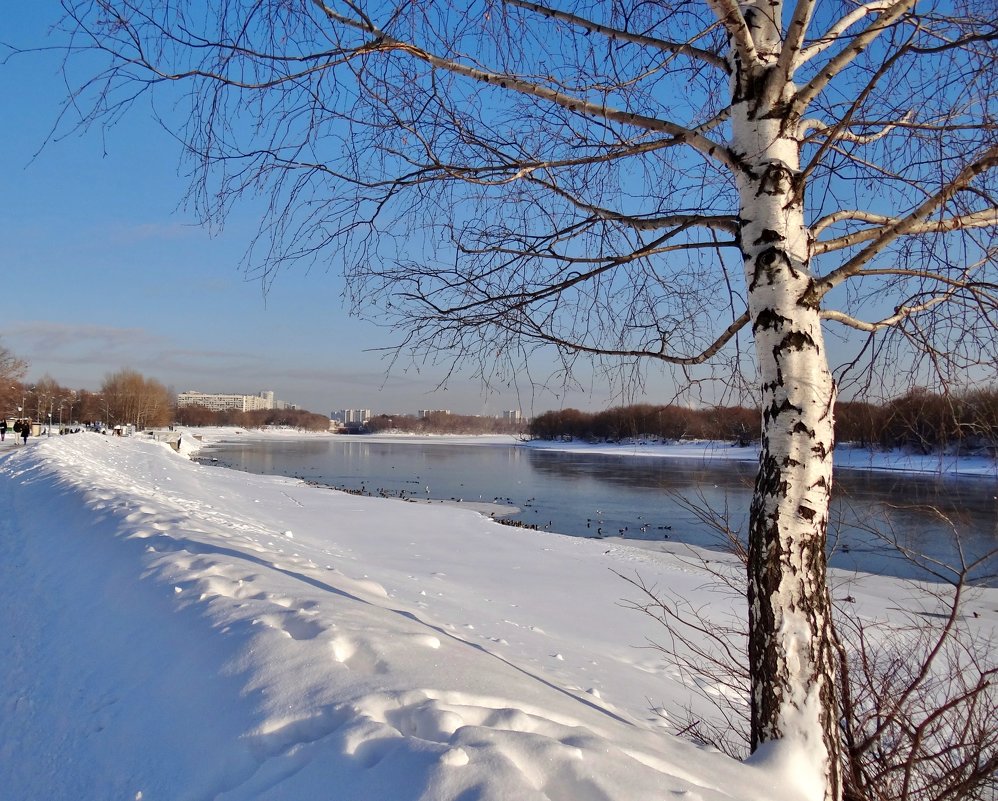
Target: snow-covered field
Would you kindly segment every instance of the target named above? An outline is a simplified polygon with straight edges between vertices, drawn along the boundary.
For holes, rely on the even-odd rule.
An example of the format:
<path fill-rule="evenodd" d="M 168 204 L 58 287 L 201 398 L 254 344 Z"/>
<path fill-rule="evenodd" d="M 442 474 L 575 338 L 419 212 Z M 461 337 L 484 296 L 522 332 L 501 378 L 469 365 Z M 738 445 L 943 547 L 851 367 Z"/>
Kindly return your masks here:
<path fill-rule="evenodd" d="M 648 641 L 663 638 L 655 622 L 619 603 L 637 594 L 617 573 L 634 576 L 710 607 L 719 618 L 742 615 L 738 605 L 712 591 L 702 574 L 676 556 L 613 543 L 507 528 L 469 510 L 347 495 L 290 480 L 202 466 L 152 441 L 84 434 L 35 440 L 0 452 L 0 596 L 4 621 L 0 659 L 0 798 L 21 800 L 382 799 L 389 801 L 602 801 L 796 798 L 793 765 L 743 764 L 670 735 L 695 693 Z M 865 615 L 878 616 L 916 602 L 917 589 L 881 578 L 836 575 Z M 998 590 L 988 590 L 971 600 L 967 623 L 992 632 L 998 622 Z"/>

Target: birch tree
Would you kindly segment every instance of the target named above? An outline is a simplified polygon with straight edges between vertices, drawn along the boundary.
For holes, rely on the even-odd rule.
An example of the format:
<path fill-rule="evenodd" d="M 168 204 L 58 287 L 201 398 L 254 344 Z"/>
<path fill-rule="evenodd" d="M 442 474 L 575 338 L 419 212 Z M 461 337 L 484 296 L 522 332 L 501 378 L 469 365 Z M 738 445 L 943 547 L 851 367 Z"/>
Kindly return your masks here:
<path fill-rule="evenodd" d="M 998 79 L 994 6 L 986 0 L 684 0 L 542 3 L 502 0 L 449 5 L 446 1 L 270 0 L 64 0 L 68 77 L 89 70 L 66 106 L 65 125 L 108 125 L 145 100 L 182 143 L 192 179 L 189 200 L 206 221 L 219 223 L 240 196 L 264 203 L 261 230 L 247 257 L 266 282 L 297 262 L 344 269 L 354 309 L 398 327 L 400 348 L 431 358 L 453 353 L 488 374 L 511 355 L 553 348 L 570 368 L 578 358 L 673 368 L 692 380 L 749 373 L 763 408 L 762 454 L 750 513 L 748 602 L 752 748 L 794 762 L 805 797 L 835 799 L 843 795 L 835 641 L 825 580 L 825 542 L 832 477 L 833 415 L 837 387 L 825 335 L 851 332 L 848 365 L 916 373 L 924 383 L 980 375 L 995 366 L 996 102 Z"/>

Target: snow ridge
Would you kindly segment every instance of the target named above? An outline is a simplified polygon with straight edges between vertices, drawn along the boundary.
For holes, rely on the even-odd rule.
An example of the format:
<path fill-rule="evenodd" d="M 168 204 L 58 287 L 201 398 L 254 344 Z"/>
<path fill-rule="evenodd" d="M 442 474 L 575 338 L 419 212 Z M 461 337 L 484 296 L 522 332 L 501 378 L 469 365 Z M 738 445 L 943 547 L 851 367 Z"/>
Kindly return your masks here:
<path fill-rule="evenodd" d="M 350 496 L 274 477 L 252 476 L 195 464 L 156 443 L 80 434 L 31 444 L 0 456 L 3 550 L 0 570 L 11 646 L 0 659 L 0 681 L 5 724 L 0 738 L 0 782 L 14 798 L 161 799 L 541 799 L 606 800 L 675 796 L 687 799 L 774 798 L 766 774 L 667 735 L 645 699 L 685 689 L 660 663 L 635 650 L 650 633 L 644 620 L 614 603 L 626 590 L 607 568 L 650 571 L 675 583 L 700 581 L 661 557 L 594 542 L 506 529 L 473 512 Z"/>

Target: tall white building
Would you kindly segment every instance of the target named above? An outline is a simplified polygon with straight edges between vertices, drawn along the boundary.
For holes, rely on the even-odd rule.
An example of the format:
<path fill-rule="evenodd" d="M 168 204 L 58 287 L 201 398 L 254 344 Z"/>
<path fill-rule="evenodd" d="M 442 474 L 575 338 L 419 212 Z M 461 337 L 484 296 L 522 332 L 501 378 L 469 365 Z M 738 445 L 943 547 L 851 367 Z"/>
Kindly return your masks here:
<path fill-rule="evenodd" d="M 423 409 L 417 411 L 417 419 L 424 419 L 429 416 L 435 414 L 450 415 L 452 410 L 444 409 Z"/>
<path fill-rule="evenodd" d="M 337 420 L 344 424 L 352 424 L 350 423 L 362 424 L 368 421 L 372 416 L 371 410 L 367 409 L 345 409 L 331 415 L 331 419 Z"/>
<path fill-rule="evenodd" d="M 236 410 L 241 411 L 248 411 L 280 409 L 289 407 L 286 403 L 275 399 L 275 393 L 271 391 L 264 391 L 254 395 L 221 394 L 215 393 L 205 393 L 194 391 L 186 391 L 177 395 L 177 407 L 202 406 L 214 411 Z"/>

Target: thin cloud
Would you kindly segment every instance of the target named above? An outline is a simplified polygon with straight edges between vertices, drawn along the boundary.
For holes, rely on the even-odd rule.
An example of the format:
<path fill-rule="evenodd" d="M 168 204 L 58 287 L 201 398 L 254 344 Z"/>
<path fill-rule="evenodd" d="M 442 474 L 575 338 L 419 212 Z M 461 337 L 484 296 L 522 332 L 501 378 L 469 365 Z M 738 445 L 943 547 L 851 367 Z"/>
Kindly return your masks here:
<path fill-rule="evenodd" d="M 17 350 L 30 358 L 30 353 L 35 352 L 53 355 L 66 351 L 93 350 L 113 351 L 140 346 L 154 346 L 164 340 L 143 329 L 93 325 L 75 325 L 52 322 L 41 321 L 37 322 L 14 322 L 2 332 L 6 340 L 22 342 L 24 347 Z"/>
<path fill-rule="evenodd" d="M 157 222 L 129 224 L 119 222 L 105 226 L 104 240 L 102 244 L 128 245 L 145 242 L 166 240 L 171 241 L 193 237 L 205 237 L 205 232 L 202 227 L 194 223 L 174 222 Z"/>

